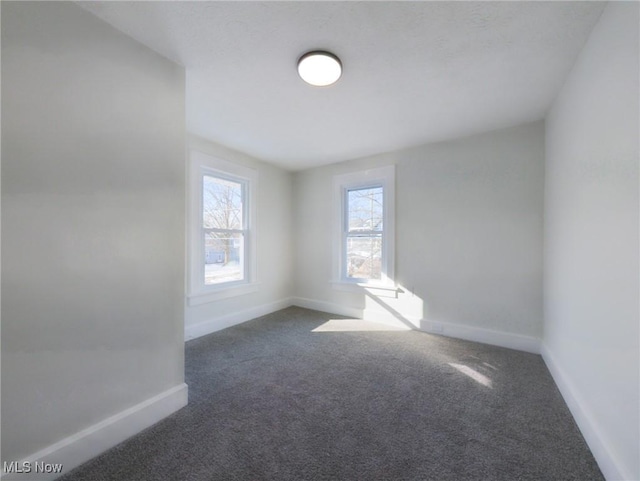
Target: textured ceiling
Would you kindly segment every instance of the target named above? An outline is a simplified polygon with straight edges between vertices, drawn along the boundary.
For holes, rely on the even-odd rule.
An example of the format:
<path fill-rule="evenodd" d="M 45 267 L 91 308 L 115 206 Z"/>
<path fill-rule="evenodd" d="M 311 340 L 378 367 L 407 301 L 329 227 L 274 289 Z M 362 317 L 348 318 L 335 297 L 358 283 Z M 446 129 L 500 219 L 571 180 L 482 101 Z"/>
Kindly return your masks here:
<path fill-rule="evenodd" d="M 83 7 L 149 47 L 187 68 L 187 127 L 190 132 L 273 163 L 294 170 L 496 129 L 543 118 L 605 5 L 598 2 L 343 2 L 79 2 Z M 340 57 L 344 67 L 343 76 L 335 86 L 320 88 L 308 86 L 297 76 L 296 63 L 299 56 L 310 49 L 328 49 Z"/>

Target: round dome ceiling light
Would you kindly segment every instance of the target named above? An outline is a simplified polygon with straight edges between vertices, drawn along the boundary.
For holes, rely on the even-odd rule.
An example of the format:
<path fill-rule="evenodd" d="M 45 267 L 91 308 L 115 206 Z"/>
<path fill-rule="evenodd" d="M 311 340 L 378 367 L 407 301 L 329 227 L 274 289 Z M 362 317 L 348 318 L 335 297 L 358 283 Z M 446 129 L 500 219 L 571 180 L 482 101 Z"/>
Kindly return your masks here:
<path fill-rule="evenodd" d="M 342 65 L 338 57 L 331 53 L 324 51 L 310 51 L 301 56 L 298 62 L 298 72 L 301 78 L 310 85 L 317 86 L 328 86 L 333 84 L 341 77 L 342 71 Z"/>

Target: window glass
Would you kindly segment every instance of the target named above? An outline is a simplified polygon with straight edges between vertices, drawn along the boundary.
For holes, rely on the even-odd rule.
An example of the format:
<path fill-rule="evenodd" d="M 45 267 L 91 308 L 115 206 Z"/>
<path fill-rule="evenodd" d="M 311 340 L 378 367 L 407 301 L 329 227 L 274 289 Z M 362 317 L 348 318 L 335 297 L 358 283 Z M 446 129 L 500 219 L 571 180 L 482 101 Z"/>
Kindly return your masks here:
<path fill-rule="evenodd" d="M 207 228 L 228 229 L 243 230 L 243 187 L 242 183 L 208 175 L 203 175 L 203 226 Z"/>
<path fill-rule="evenodd" d="M 351 278 L 368 279 L 373 279 L 377 280 L 381 279 L 382 267 L 382 235 L 374 235 L 370 236 L 348 236 L 346 249 L 347 261 L 347 277 Z"/>
<path fill-rule="evenodd" d="M 244 273 L 242 267 L 243 263 L 244 235 L 239 233 L 211 232 L 205 232 L 204 236 L 205 254 L 205 270 L 204 277 L 205 285 L 209 285 L 244 280 Z"/>
<path fill-rule="evenodd" d="M 383 231 L 383 187 L 366 188 L 347 190 L 348 220 L 348 228 L 349 232 L 367 231 Z"/>
<path fill-rule="evenodd" d="M 345 238 L 346 270 L 346 277 L 356 279 L 381 280 L 382 270 L 383 217 L 384 213 L 383 204 L 383 186 L 373 186 L 363 188 L 347 189 L 346 194 L 346 220 L 347 230 Z"/>
<path fill-rule="evenodd" d="M 203 210 L 204 260 L 204 284 L 209 285 L 240 281 L 245 278 L 244 265 L 245 237 L 244 212 L 245 187 L 244 183 L 210 175 L 203 175 Z"/>

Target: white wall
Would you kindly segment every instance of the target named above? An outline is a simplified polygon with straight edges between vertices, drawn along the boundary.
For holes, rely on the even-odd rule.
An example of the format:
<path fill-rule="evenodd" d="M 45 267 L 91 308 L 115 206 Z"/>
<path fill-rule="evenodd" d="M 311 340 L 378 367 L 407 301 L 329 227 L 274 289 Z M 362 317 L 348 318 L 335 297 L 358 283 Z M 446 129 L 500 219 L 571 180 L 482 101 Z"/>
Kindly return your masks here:
<path fill-rule="evenodd" d="M 258 174 L 257 211 L 257 270 L 258 290 L 251 293 L 194 306 L 187 305 L 186 312 L 185 334 L 187 339 L 200 336 L 272 312 L 290 305 L 292 261 L 292 215 L 291 208 L 292 186 L 292 173 L 233 150 L 194 136 L 189 139 L 190 148 L 237 164 L 256 169 Z"/>
<path fill-rule="evenodd" d="M 134 41 L 70 2 L 2 2 L 2 461 L 16 461 L 153 397 L 179 391 L 184 395 L 183 375 L 185 144 L 184 107 L 184 70 Z M 104 437 L 93 446 L 83 438 L 81 449 L 109 447 Z"/>
<path fill-rule="evenodd" d="M 545 186 L 545 357 L 607 477 L 639 479 L 638 246 L 638 4 L 613 3 L 606 8 L 546 122 L 546 175 L 545 171 L 545 126 L 539 122 L 490 133 L 351 161 L 292 174 L 210 142 L 192 137 L 191 147 L 258 170 L 258 292 L 196 306 L 184 307 L 185 157 L 183 70 L 71 4 L 2 2 L 2 248 L 2 460 L 15 461 L 137 404 L 183 385 L 183 328 L 193 338 L 286 306 L 290 301 L 322 309 L 400 322 L 436 332 L 533 350 L 542 334 L 543 177 Z M 404 291 L 396 298 L 337 290 L 330 285 L 333 225 L 332 175 L 396 163 L 396 279 Z"/>
<path fill-rule="evenodd" d="M 638 43 L 639 14 L 637 2 L 611 2 L 604 11 L 546 119 L 545 226 L 545 300 L 544 355 L 603 471 L 608 479 L 640 480 L 639 407 L 639 277 L 638 114 L 639 110 Z"/>
<path fill-rule="evenodd" d="M 500 343 L 494 335 L 497 331 L 513 336 L 511 342 L 524 335 L 522 348 L 535 351 L 542 332 L 542 234 L 544 139 L 544 127 L 542 121 L 517 127 L 453 141 L 434 144 L 296 173 L 294 183 L 294 221 L 296 242 L 295 273 L 295 297 L 318 302 L 302 301 L 310 306 L 375 317 L 381 309 L 416 326 L 462 337 L 486 336 L 486 342 Z M 331 184 L 333 175 L 396 163 L 396 280 L 405 291 L 397 300 L 335 290 L 331 284 L 333 218 Z"/>

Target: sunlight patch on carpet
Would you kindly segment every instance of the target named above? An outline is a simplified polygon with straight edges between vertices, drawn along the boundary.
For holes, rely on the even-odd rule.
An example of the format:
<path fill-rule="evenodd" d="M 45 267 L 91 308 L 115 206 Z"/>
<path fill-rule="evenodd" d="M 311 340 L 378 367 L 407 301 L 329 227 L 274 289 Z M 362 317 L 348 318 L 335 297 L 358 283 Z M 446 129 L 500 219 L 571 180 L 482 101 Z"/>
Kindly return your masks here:
<path fill-rule="evenodd" d="M 489 388 L 492 388 L 492 381 L 488 377 L 469 367 L 465 365 L 461 364 L 451 363 L 447 363 L 451 366 L 460 372 L 464 374 L 480 384 Z"/>

